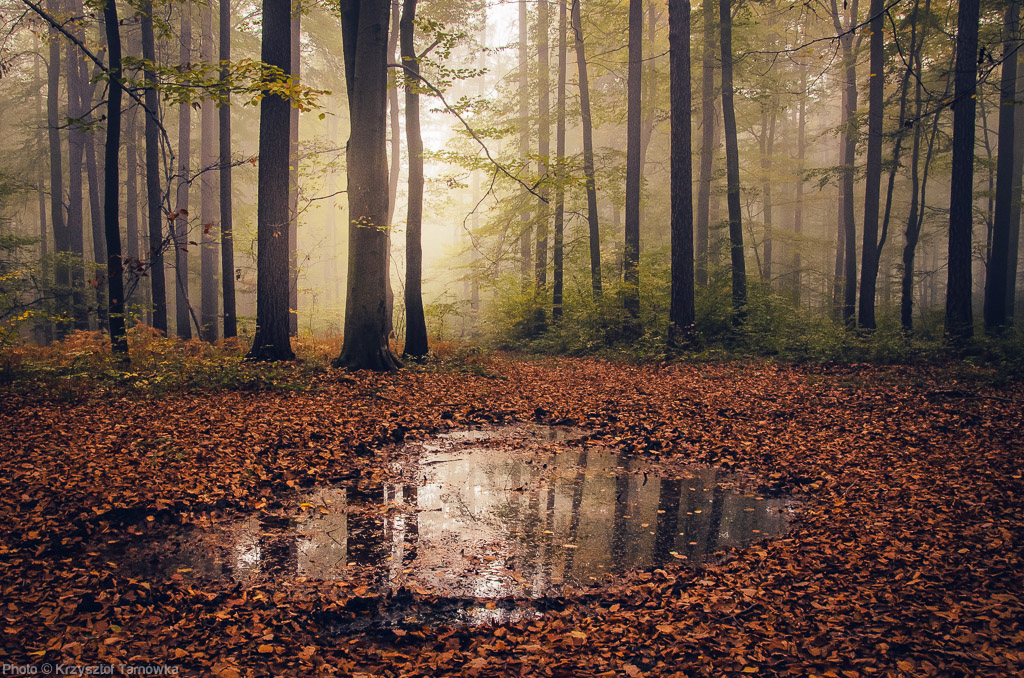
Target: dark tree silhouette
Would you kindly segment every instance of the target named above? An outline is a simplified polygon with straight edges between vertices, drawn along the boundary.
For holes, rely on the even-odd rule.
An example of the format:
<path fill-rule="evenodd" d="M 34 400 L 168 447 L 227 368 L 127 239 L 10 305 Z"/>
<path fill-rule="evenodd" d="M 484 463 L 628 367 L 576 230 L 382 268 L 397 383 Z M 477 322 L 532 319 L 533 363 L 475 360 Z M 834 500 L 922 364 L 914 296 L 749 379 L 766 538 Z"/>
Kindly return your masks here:
<path fill-rule="evenodd" d="M 231 111 L 229 91 L 225 88 L 224 94 L 225 102 L 218 111 L 219 128 L 218 132 L 219 150 L 219 159 L 221 242 L 221 265 L 224 333 L 225 338 L 237 336 L 237 328 L 235 294 L 235 275 L 233 237 L 231 147 Z M 219 55 L 222 65 L 220 76 L 222 81 L 226 81 L 229 75 L 227 65 L 230 61 L 231 27 L 231 7 L 230 0 L 219 0 Z"/>
<path fill-rule="evenodd" d="M 859 325 L 866 329 L 875 329 L 875 299 L 880 247 L 878 237 L 882 156 L 884 93 L 884 0 L 871 0 L 869 8 L 870 18 L 870 52 L 869 99 L 863 241 L 862 245 L 859 311 Z"/>
<path fill-rule="evenodd" d="M 731 0 L 720 0 L 720 41 L 722 64 L 722 86 L 723 120 L 725 135 L 727 178 L 727 195 L 732 273 L 732 297 L 734 322 L 741 322 L 745 316 L 747 299 L 745 257 L 743 241 L 737 132 L 734 103 Z"/>
<path fill-rule="evenodd" d="M 160 332 L 167 333 L 167 313 L 163 245 L 163 226 L 164 218 L 160 182 L 158 100 L 155 86 L 149 86 L 144 89 L 145 121 L 145 148 L 146 184 L 148 211 L 149 257 L 148 275 L 151 283 L 152 309 L 152 326 Z M 143 59 L 149 64 L 156 64 L 156 56 L 152 2 L 147 1 L 142 5 L 141 30 Z M 156 81 L 155 73 L 151 68 L 145 70 L 144 75 L 147 85 L 155 85 Z"/>
<path fill-rule="evenodd" d="M 246 359 L 258 361 L 294 360 L 289 338 L 289 248 L 288 171 L 290 126 L 289 122 L 290 104 L 286 98 L 268 92 L 261 101 L 260 119 L 257 218 L 257 302 L 256 335 Z M 290 0 L 263 0 L 263 30 L 261 58 L 264 63 L 279 68 L 285 74 L 290 73 L 291 5 Z"/>
<path fill-rule="evenodd" d="M 670 321 L 676 334 L 689 331 L 695 320 L 694 299 L 693 213 L 692 198 L 691 81 L 690 68 L 690 4 L 688 0 L 670 0 L 668 8 L 669 14 L 671 126 L 671 282 Z"/>
<path fill-rule="evenodd" d="M 343 44 L 350 123 L 350 137 L 346 152 L 349 207 L 349 252 L 344 343 L 340 354 L 333 364 L 338 367 L 391 371 L 400 366 L 388 345 L 386 307 L 388 185 L 386 147 L 388 0 L 352 0 L 341 6 Z"/>
<path fill-rule="evenodd" d="M 639 234 L 641 170 L 641 125 L 642 47 L 643 11 L 642 0 L 630 0 L 628 21 L 627 129 L 626 167 L 623 276 L 624 280 L 624 305 L 631 317 L 636 318 L 639 312 L 639 261 L 640 241 Z"/>
<path fill-rule="evenodd" d="M 572 0 L 571 19 L 574 38 L 580 95 L 580 101 L 583 155 L 583 169 L 586 182 L 587 202 L 587 212 L 592 290 L 595 299 L 601 296 L 602 285 L 599 220 L 597 201 L 593 142 L 593 130 L 587 64 L 582 29 L 580 0 Z"/>
<path fill-rule="evenodd" d="M 119 159 L 121 128 L 121 104 L 122 100 L 121 67 L 122 53 L 119 22 L 115 0 L 107 0 L 103 10 L 108 52 L 109 91 L 107 103 L 107 124 L 105 146 L 104 183 L 104 228 L 107 259 L 108 322 L 113 353 L 127 357 L 128 353 L 124 308 L 123 267 L 119 218 Z"/>
<path fill-rule="evenodd" d="M 715 30 L 715 3 L 705 0 L 702 7 L 704 24 L 703 37 L 701 97 L 701 144 L 696 219 L 697 240 L 696 245 L 696 283 L 701 286 L 706 286 L 708 281 L 709 249 L 710 199 L 715 138 L 714 65 L 714 50 L 716 45 Z"/>

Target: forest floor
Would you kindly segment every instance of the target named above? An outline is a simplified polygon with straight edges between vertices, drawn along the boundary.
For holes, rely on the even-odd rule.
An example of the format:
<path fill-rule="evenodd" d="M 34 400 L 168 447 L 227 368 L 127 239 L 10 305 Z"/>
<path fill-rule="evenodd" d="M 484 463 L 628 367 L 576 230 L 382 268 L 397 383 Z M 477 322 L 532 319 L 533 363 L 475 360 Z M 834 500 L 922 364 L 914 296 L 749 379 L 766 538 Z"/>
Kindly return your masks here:
<path fill-rule="evenodd" d="M 0 663 L 38 667 L 116 665 L 177 667 L 179 675 L 570 676 L 752 675 L 833 676 L 1008 676 L 1024 674 L 1024 384 L 994 384 L 968 369 L 870 366 L 790 367 L 761 362 L 638 366 L 585 359 L 532 359 L 486 355 L 461 368 L 411 368 L 392 375 L 324 371 L 296 390 L 142 392 L 106 387 L 70 395 L 0 386 Z M 326 581 L 241 584 L 176 575 L 164 578 L 130 577 L 95 546 L 98 540 L 113 546 L 223 510 L 257 511 L 275 494 L 375 471 L 375 448 L 449 429 L 511 420 L 571 424 L 589 429 L 605 444 L 641 455 L 742 469 L 760 478 L 762 492 L 794 494 L 801 503 L 788 535 L 739 550 L 719 564 L 692 570 L 681 564 L 632 574 L 584 603 L 567 595 L 551 603 L 543 615 L 500 625 L 333 634 L 323 627 L 324 610 L 340 618 L 366 609 L 375 594 Z"/>

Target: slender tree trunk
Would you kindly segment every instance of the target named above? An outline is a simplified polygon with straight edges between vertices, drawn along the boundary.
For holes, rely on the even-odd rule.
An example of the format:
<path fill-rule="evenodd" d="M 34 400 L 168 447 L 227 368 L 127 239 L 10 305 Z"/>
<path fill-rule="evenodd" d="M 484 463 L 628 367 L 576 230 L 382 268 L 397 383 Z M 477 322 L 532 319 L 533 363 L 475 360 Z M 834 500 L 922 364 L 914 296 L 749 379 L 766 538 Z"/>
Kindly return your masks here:
<path fill-rule="evenodd" d="M 552 317 L 556 323 L 562 318 L 564 263 L 564 201 L 565 195 L 564 176 L 566 121 L 567 40 L 567 13 L 566 0 L 558 0 L 559 13 L 558 26 L 558 67 L 556 91 L 556 142 L 554 178 L 555 184 L 553 261 Z"/>
<path fill-rule="evenodd" d="M 146 87 L 144 94 L 144 102 L 146 109 L 145 132 L 146 158 L 146 180 L 148 211 L 149 261 L 148 274 L 150 278 L 153 309 L 152 314 L 152 326 L 157 330 L 166 334 L 168 328 L 167 321 L 166 289 L 164 271 L 164 254 L 163 231 L 164 214 L 161 195 L 159 160 L 159 145 L 157 117 L 159 113 L 156 87 Z M 152 2 L 146 1 L 142 8 L 141 29 L 143 58 L 150 64 L 156 63 Z M 154 84 L 158 81 L 152 68 L 147 68 L 144 73 L 147 84 Z"/>
<path fill-rule="evenodd" d="M 550 193 L 549 160 L 550 150 L 550 82 L 549 17 L 548 0 L 538 0 L 537 35 L 538 83 L 538 175 L 540 179 L 538 190 L 540 197 L 538 204 L 537 233 L 535 268 L 535 279 L 537 300 L 534 331 L 540 332 L 545 329 L 546 321 L 545 303 L 547 280 L 548 237 L 551 212 L 548 200 Z"/>
<path fill-rule="evenodd" d="M 637 318 L 639 314 L 640 191 L 641 187 L 641 161 L 640 150 L 642 113 L 641 109 L 643 17 L 642 0 L 630 0 L 628 20 L 628 51 L 626 167 L 623 277 L 625 286 L 624 293 L 624 306 L 631 317 Z"/>
<path fill-rule="evenodd" d="M 801 253 L 803 227 L 804 187 L 803 172 L 805 168 L 806 146 L 806 119 L 807 85 L 807 63 L 801 60 L 800 71 L 800 97 L 798 106 L 797 139 L 797 174 L 794 219 L 794 233 L 796 237 L 793 250 L 792 263 L 793 302 L 797 308 L 801 305 L 802 268 Z"/>
<path fill-rule="evenodd" d="M 671 127 L 671 281 L 670 320 L 676 333 L 689 333 L 695 320 L 694 297 L 694 272 L 692 174 L 690 37 L 690 4 L 688 0 L 671 0 L 668 6 L 669 15 Z M 674 499 L 678 509 L 678 491 Z"/>
<path fill-rule="evenodd" d="M 119 216 L 119 163 L 122 89 L 121 84 L 121 43 L 119 22 L 115 0 L 109 0 L 104 6 L 103 12 L 108 52 L 108 64 L 110 76 L 107 106 L 107 125 L 105 145 L 104 219 L 109 311 L 108 321 L 113 353 L 122 355 L 126 361 L 128 354 L 124 307 L 123 270 Z"/>
<path fill-rule="evenodd" d="M 1012 200 L 1008 233 L 1008 262 L 1006 288 L 1006 325 L 1012 325 L 1015 314 L 1016 286 L 1019 252 L 1019 241 L 1021 218 L 1022 177 L 1024 168 L 1024 106 L 1015 105 L 1015 143 L 1012 151 L 1014 158 L 1011 190 Z M 1018 62 L 1016 86 L 1016 97 L 1018 101 L 1024 99 L 1024 68 Z"/>
<path fill-rule="evenodd" d="M 519 158 L 524 167 L 528 167 L 529 141 L 529 102 L 528 57 L 528 18 L 526 0 L 518 0 L 519 15 L 518 20 L 519 38 L 518 53 L 519 59 L 518 63 L 519 131 Z M 528 198 L 525 193 L 522 198 L 524 202 L 524 206 L 520 213 L 520 259 L 521 267 L 520 274 L 523 290 L 529 289 L 532 233 L 530 212 L 526 207 Z"/>
<path fill-rule="evenodd" d="M 201 123 L 202 141 L 200 159 L 202 173 L 201 178 L 201 310 L 200 337 L 207 342 L 215 342 L 218 335 L 217 317 L 218 301 L 216 279 L 218 264 L 218 255 L 214 227 L 218 219 L 217 191 L 217 177 L 214 169 L 218 155 L 217 123 L 214 102 L 209 98 L 203 101 L 201 108 Z M 201 25 L 201 58 L 203 63 L 208 64 L 214 61 L 214 43 L 212 7 L 208 4 L 202 6 Z"/>
<path fill-rule="evenodd" d="M 862 242 L 859 317 L 859 326 L 870 330 L 875 328 L 875 303 L 879 256 L 879 246 L 878 239 L 882 153 L 884 94 L 884 34 L 883 29 L 885 0 L 871 0 L 869 8 L 870 20 L 870 49 L 869 100 L 863 238 Z"/>
<path fill-rule="evenodd" d="M 1013 208 L 1014 150 L 1016 138 L 1015 119 L 1016 115 L 1015 106 L 1018 58 L 1016 41 L 1018 37 L 1020 6 L 1018 0 L 1009 0 L 1004 18 L 1004 39 L 999 114 L 997 183 L 993 233 L 985 285 L 984 318 L 986 331 L 993 334 L 1000 332 L 1007 324 L 1006 303 L 1008 270 L 1011 263 L 1009 254 L 1011 213 Z"/>
<path fill-rule="evenodd" d="M 387 42 L 389 1 L 385 0 L 353 0 L 342 5 L 341 15 L 347 90 L 351 131 L 347 149 L 348 198 L 349 202 L 349 240 L 346 311 L 343 348 L 333 365 L 351 369 L 394 370 L 400 366 L 389 347 L 386 325 L 387 240 L 385 230 L 388 210 L 386 141 L 387 117 Z"/>
<path fill-rule="evenodd" d="M 66 46 L 65 59 L 68 104 L 67 115 L 70 120 L 68 139 L 68 215 L 67 226 L 70 237 L 70 262 L 74 325 L 75 330 L 89 330 L 89 318 L 84 289 L 85 282 L 84 267 L 84 229 L 83 178 L 85 142 L 86 133 L 83 128 L 81 122 L 85 112 L 81 104 L 83 87 L 77 46 L 68 42 Z M 81 4 L 73 2 L 71 10 L 77 17 L 82 14 Z M 73 28 L 72 32 L 80 35 L 81 31 Z"/>
<path fill-rule="evenodd" d="M 95 272 L 88 283 L 94 286 L 96 298 L 97 324 L 100 329 L 109 327 L 107 315 L 106 256 L 103 209 L 101 200 L 104 190 L 100 177 L 99 165 L 96 156 L 95 131 L 89 131 L 85 136 L 85 156 L 86 174 L 89 186 L 88 199 L 90 210 L 90 225 Z M 89 82 L 88 70 L 85 64 L 80 62 L 80 77 L 83 84 L 82 91 L 82 111 L 88 111 L 92 109 L 96 86 L 96 82 Z M 90 125 L 95 122 L 91 113 L 87 113 L 85 119 Z M 101 72 L 97 67 L 94 75 L 99 76 Z"/>
<path fill-rule="evenodd" d="M 45 167 L 41 161 L 36 168 L 36 190 L 38 201 L 39 237 L 39 273 L 41 284 L 44 289 L 49 289 L 49 251 L 47 227 L 46 195 L 45 186 Z M 33 81 L 36 120 L 40 127 L 36 130 L 35 140 L 38 157 L 42 158 L 46 151 L 42 127 L 45 116 L 42 101 L 43 84 L 41 70 L 42 58 L 38 36 L 34 36 L 33 43 L 35 57 L 33 61 L 34 74 Z M 52 329 L 49 321 L 43 318 L 36 323 L 36 338 L 40 344 L 49 344 L 52 340 Z"/>
<path fill-rule="evenodd" d="M 962 0 L 959 4 L 954 95 L 951 107 L 953 111 L 952 176 L 950 187 L 950 228 L 948 248 L 948 272 L 946 297 L 945 330 L 953 345 L 961 345 L 972 339 L 973 333 L 971 262 L 975 126 L 979 8 L 979 0 Z"/>
<path fill-rule="evenodd" d="M 851 0 L 844 28 L 835 0 L 831 0 L 832 19 L 835 28 L 840 37 L 845 75 L 844 107 L 842 116 L 841 163 L 843 170 L 841 196 L 841 221 L 843 232 L 840 240 L 842 251 L 842 274 L 839 276 L 839 260 L 837 256 L 837 279 L 842 278 L 843 297 L 841 308 L 841 317 L 849 326 L 855 323 L 857 285 L 856 242 L 856 230 L 854 206 L 854 190 L 857 132 L 855 121 L 858 97 L 856 81 L 856 47 L 852 29 L 857 25 L 859 0 Z"/>
<path fill-rule="evenodd" d="M 726 153 L 727 177 L 727 194 L 732 273 L 732 294 L 734 322 L 741 323 L 746 314 L 747 293 L 746 288 L 745 254 L 743 243 L 737 131 L 734 105 L 731 4 L 730 0 L 720 0 L 720 38 L 722 65 L 722 98 Z"/>
<path fill-rule="evenodd" d="M 176 334 L 179 338 L 187 340 L 192 338 L 190 311 L 188 248 L 189 250 L 189 198 L 191 175 L 191 107 L 187 102 L 179 105 L 178 130 L 178 178 L 176 194 L 174 229 L 175 267 L 176 282 L 175 287 Z M 182 12 L 180 28 L 179 63 L 182 69 L 186 69 L 191 62 L 191 45 L 192 41 L 190 5 L 185 4 L 180 7 Z"/>
<path fill-rule="evenodd" d="M 595 299 L 600 298 L 602 291 L 602 283 L 599 220 L 596 187 L 593 140 L 593 131 L 587 65 L 581 19 L 580 0 L 572 0 L 571 11 L 571 19 L 574 38 L 580 96 L 581 120 L 583 148 L 583 169 L 586 182 L 587 202 L 587 212 L 592 290 Z"/>
<path fill-rule="evenodd" d="M 704 1 L 702 7 L 704 25 L 703 30 L 702 74 L 701 93 L 701 145 L 696 220 L 696 284 L 704 288 L 708 281 L 709 251 L 710 199 L 712 176 L 712 168 L 715 145 L 714 56 L 716 41 L 715 2 Z"/>
<path fill-rule="evenodd" d="M 259 161 L 257 184 L 257 305 L 256 332 L 252 347 L 247 355 L 247 360 L 260 361 L 291 360 L 295 357 L 290 344 L 289 325 L 289 258 L 290 248 L 289 239 L 288 176 L 290 140 L 290 102 L 277 94 L 266 93 L 260 104 Z M 291 4 L 289 0 L 264 0 L 261 61 L 279 68 L 285 74 L 291 74 Z"/>
<path fill-rule="evenodd" d="M 56 329 L 59 337 L 66 334 L 68 327 L 65 320 L 72 312 L 70 289 L 71 280 L 68 259 L 70 255 L 70 238 L 67 228 L 63 198 L 63 175 L 61 145 L 59 127 L 60 36 L 54 28 L 49 31 L 49 58 L 47 68 L 47 120 L 50 178 L 50 216 L 54 239 L 55 263 L 56 313 L 58 320 Z M 55 13 L 61 11 L 61 3 L 57 0 L 50 0 L 49 9 Z"/>
<path fill-rule="evenodd" d="M 137 104 L 129 107 L 124 117 L 125 127 L 125 150 L 126 154 L 125 175 L 125 205 L 126 245 L 125 260 L 128 270 L 132 272 L 132 278 L 137 274 L 140 263 L 139 201 L 138 170 L 139 159 L 138 152 L 137 113 L 139 109 Z"/>
<path fill-rule="evenodd" d="M 289 307 L 288 324 L 290 336 L 298 336 L 298 285 L 299 269 L 297 251 L 298 227 L 298 196 L 299 160 L 298 153 L 299 109 L 293 106 L 289 108 L 289 167 L 288 198 L 289 220 Z M 299 80 L 300 72 L 301 36 L 299 11 L 293 11 L 290 21 L 290 38 L 291 42 L 290 61 L 290 73 L 295 81 Z"/>
<path fill-rule="evenodd" d="M 421 239 L 424 181 L 423 143 L 421 137 L 418 81 L 419 67 L 414 41 L 416 0 L 404 0 L 400 26 L 400 37 L 402 62 L 409 77 L 405 92 L 407 146 L 409 153 L 409 169 L 407 226 L 406 237 L 406 283 L 405 287 L 406 331 L 405 355 L 419 359 L 428 353 L 428 339 L 422 301 L 422 246 Z"/>
<path fill-rule="evenodd" d="M 901 282 L 901 325 L 904 331 L 909 333 L 912 329 L 914 267 L 915 251 L 919 235 L 919 220 L 918 216 L 919 204 L 919 162 L 921 133 L 922 88 L 920 76 L 920 57 L 918 53 L 914 66 L 917 71 L 915 82 L 915 126 L 911 157 L 911 194 L 909 210 L 905 232 L 905 244 L 902 255 L 903 271 Z"/>
<path fill-rule="evenodd" d="M 772 232 L 773 224 L 771 171 L 778 112 L 778 98 L 776 94 L 762 111 L 762 126 L 760 143 L 762 176 L 764 177 L 762 187 L 762 213 L 764 236 L 764 257 L 762 274 L 764 283 L 770 286 L 772 282 L 773 238 Z"/>
<path fill-rule="evenodd" d="M 393 87 L 389 87 L 388 96 L 388 104 L 391 130 L 388 219 L 389 228 L 387 236 L 388 262 L 388 271 L 386 282 L 387 313 L 386 320 L 388 336 L 393 335 L 394 295 L 391 278 L 391 234 L 394 227 L 394 214 L 396 209 L 398 188 L 401 168 L 401 131 L 398 88 L 397 81 Z M 391 21 L 388 48 L 388 58 L 391 63 L 397 62 L 396 54 L 398 45 L 401 2 L 394 0 L 391 6 Z"/>
<path fill-rule="evenodd" d="M 219 172 L 219 197 L 221 232 L 221 278 L 222 284 L 224 337 L 228 338 L 237 336 L 237 327 L 235 301 L 235 275 L 233 237 L 232 194 L 231 139 L 231 118 L 230 93 L 226 88 L 224 92 L 225 102 L 218 110 Z M 230 61 L 231 29 L 231 19 L 230 0 L 219 0 L 219 58 L 222 63 L 220 75 L 222 81 L 226 81 L 229 74 L 227 65 Z"/>

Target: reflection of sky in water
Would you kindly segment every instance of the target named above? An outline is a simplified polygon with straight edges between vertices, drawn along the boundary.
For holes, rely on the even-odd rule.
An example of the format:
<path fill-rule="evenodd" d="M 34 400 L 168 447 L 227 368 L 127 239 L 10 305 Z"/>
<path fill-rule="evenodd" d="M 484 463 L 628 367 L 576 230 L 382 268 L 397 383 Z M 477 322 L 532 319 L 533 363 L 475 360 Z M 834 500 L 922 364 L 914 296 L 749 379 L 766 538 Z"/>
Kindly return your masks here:
<path fill-rule="evenodd" d="M 715 469 L 695 468 L 678 478 L 658 478 L 646 472 L 645 462 L 598 448 L 529 452 L 494 449 L 496 432 L 464 432 L 417 446 L 416 482 L 380 488 L 372 500 L 356 499 L 343 487 L 317 489 L 301 497 L 294 519 L 250 516 L 220 529 L 183 536 L 172 562 L 166 558 L 164 568 L 190 566 L 198 574 L 243 580 L 300 577 L 327 580 L 343 580 L 385 588 L 404 586 L 448 596 L 488 598 L 556 594 L 565 586 L 578 587 L 601 583 L 625 570 L 649 568 L 671 562 L 698 565 L 719 550 L 782 534 L 793 511 L 788 501 L 742 494 L 722 487 Z M 526 442 L 568 436 L 561 429 Z M 487 437 L 487 447 L 475 443 Z"/>

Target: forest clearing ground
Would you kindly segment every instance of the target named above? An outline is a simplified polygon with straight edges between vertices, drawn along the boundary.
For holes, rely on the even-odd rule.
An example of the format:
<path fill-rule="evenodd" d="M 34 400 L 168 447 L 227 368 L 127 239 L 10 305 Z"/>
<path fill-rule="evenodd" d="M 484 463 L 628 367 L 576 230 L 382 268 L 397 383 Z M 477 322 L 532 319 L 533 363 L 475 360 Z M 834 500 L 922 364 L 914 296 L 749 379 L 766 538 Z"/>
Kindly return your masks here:
<path fill-rule="evenodd" d="M 10 664 L 159 664 L 180 666 L 180 675 L 468 675 L 637 676 L 641 675 L 1008 676 L 1024 673 L 1024 426 L 1024 385 L 955 381 L 953 373 L 935 368 L 879 367 L 787 367 L 767 363 L 632 365 L 587 359 L 524 360 L 500 356 L 479 358 L 473 370 L 406 370 L 393 375 L 327 373 L 314 377 L 314 387 L 295 391 L 208 391 L 143 395 L 102 388 L 62 402 L 45 394 L 9 391 L 0 401 L 0 595 L 3 620 L 0 661 Z M 315 613 L 345 614 L 363 604 L 361 592 L 317 581 L 247 588 L 220 582 L 130 580 L 90 547 L 98 537 L 116 541 L 223 506 L 254 510 L 278 489 L 329 483 L 356 470 L 373 474 L 373 448 L 402 439 L 422 438 L 437 430 L 512 420 L 569 423 L 596 431 L 605 443 L 672 461 L 701 462 L 752 472 L 772 491 L 796 493 L 802 503 L 792 531 L 783 539 L 746 548 L 724 563 L 700 571 L 677 567 L 630 576 L 596 603 L 553 610 L 540 619 L 494 626 L 333 637 L 324 632 Z"/>

